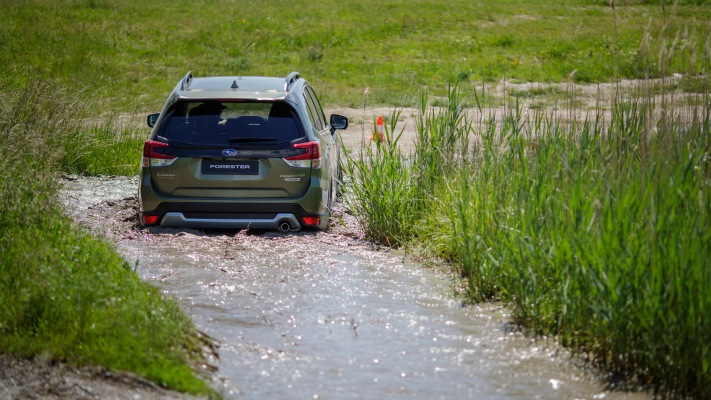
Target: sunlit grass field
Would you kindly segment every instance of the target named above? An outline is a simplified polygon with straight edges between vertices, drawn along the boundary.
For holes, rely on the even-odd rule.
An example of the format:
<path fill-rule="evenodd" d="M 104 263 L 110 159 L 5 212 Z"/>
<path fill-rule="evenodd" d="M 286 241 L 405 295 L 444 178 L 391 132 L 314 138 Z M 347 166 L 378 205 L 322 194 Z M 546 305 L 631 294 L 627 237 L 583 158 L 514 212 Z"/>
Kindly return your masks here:
<path fill-rule="evenodd" d="M 422 89 L 443 97 L 448 80 L 462 80 L 462 92 L 471 93 L 475 84 L 505 79 L 517 81 L 558 82 L 571 78 L 578 82 L 612 81 L 623 78 L 646 78 L 650 71 L 658 71 L 660 47 L 687 55 L 666 63 L 668 73 L 693 71 L 709 73 L 709 66 L 700 64 L 711 17 L 711 3 L 703 0 L 661 1 L 618 0 L 614 9 L 607 0 L 406 1 L 258 1 L 157 0 L 149 2 L 126 0 L 44 0 L 22 1 L 2 0 L 3 17 L 0 26 L 0 76 L 7 79 L 5 90 L 48 78 L 60 84 L 87 90 L 82 95 L 96 104 L 96 111 L 158 110 L 177 80 L 191 69 L 196 75 L 257 75 L 284 76 L 296 69 L 317 87 L 324 103 L 345 106 L 361 106 L 364 88 L 369 87 L 371 104 L 396 105 L 415 105 Z M 646 31 L 654 43 L 651 49 L 641 47 Z"/>

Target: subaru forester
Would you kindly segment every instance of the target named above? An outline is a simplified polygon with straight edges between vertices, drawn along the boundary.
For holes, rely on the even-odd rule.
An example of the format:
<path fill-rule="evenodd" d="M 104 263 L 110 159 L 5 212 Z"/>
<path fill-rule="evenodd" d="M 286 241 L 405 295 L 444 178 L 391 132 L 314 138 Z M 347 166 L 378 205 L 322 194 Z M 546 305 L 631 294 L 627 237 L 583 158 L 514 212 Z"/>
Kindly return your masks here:
<path fill-rule="evenodd" d="M 327 120 L 314 89 L 295 71 L 284 78 L 270 77 L 194 77 L 190 72 L 178 83 L 159 114 L 148 115 L 146 124 L 153 129 L 144 144 L 139 189 L 139 224 L 143 226 L 278 230 L 327 229 L 331 210 L 338 190 L 341 146 L 336 130 L 348 128 L 348 119 L 341 115 L 333 115 Z"/>

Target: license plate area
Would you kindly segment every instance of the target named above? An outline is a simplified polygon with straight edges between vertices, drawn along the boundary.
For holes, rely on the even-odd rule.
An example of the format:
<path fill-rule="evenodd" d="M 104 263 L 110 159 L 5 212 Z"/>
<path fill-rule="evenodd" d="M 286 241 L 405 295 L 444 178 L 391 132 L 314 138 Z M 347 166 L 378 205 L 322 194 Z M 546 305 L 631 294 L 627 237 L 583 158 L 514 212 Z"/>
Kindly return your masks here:
<path fill-rule="evenodd" d="M 259 162 L 252 160 L 243 161 L 231 160 L 225 160 L 203 159 L 201 165 L 201 171 L 203 174 L 214 175 L 259 175 Z"/>

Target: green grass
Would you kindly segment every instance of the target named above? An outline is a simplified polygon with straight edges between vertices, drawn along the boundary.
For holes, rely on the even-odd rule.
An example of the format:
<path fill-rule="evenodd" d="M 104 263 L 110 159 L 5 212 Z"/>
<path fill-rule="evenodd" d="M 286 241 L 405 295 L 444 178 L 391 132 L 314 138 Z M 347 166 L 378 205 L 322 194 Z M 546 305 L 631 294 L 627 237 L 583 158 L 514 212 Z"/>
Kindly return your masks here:
<path fill-rule="evenodd" d="M 129 121 L 123 121 L 120 115 L 110 111 L 103 114 L 101 118 L 94 117 L 91 103 L 86 101 L 84 94 L 62 86 L 57 81 L 39 80 L 13 92 L 6 92 L 0 111 L 5 115 L 1 132 L 17 141 L 5 147 L 22 147 L 22 154 L 30 153 L 31 157 L 50 157 L 49 161 L 62 171 L 68 173 L 80 173 L 112 175 L 133 175 L 138 173 L 142 146 L 147 134 L 146 130 L 131 125 Z M 0 78 L 0 87 L 5 86 L 6 80 Z"/>
<path fill-rule="evenodd" d="M 371 240 L 412 249 L 449 260 L 467 281 L 472 300 L 502 300 L 511 305 L 515 321 L 534 335 L 553 335 L 576 351 L 590 355 L 595 364 L 619 378 L 668 398 L 711 398 L 711 324 L 707 316 L 711 303 L 711 104 L 708 75 L 696 75 L 696 65 L 711 65 L 710 38 L 708 30 L 703 39 L 704 53 L 693 62 L 677 47 L 686 35 L 680 32 L 673 43 L 666 42 L 663 33 L 652 39 L 648 29 L 640 48 L 639 73 L 660 80 L 641 80 L 627 92 L 620 85 L 614 97 L 599 99 L 612 104 L 611 108 L 583 109 L 574 98 L 566 99 L 564 112 L 558 115 L 542 107 L 525 110 L 518 101 L 541 96 L 542 101 L 557 101 L 560 92 L 514 91 L 496 113 L 490 96 L 465 90 L 467 79 L 436 101 L 421 99 L 415 147 L 409 155 L 391 147 L 397 143 L 397 123 L 386 126 L 386 141 L 350 156 L 351 183 L 347 188 L 349 202 Z M 675 65 L 686 65 L 685 75 L 677 81 L 668 78 Z M 516 38 L 507 37 L 498 42 L 501 47 L 515 46 Z M 688 95 L 678 94 L 680 86 Z"/>
<path fill-rule="evenodd" d="M 657 107 L 653 98 L 617 96 L 610 121 L 605 122 L 602 110 L 571 126 L 541 112 L 524 114 L 519 106 L 507 108 L 502 119 L 475 111 L 465 114 L 461 106 L 465 100 L 454 88 L 444 109 L 430 110 L 423 99 L 415 149 L 409 156 L 389 149 L 389 141 L 348 160 L 356 178 L 348 188 L 351 204 L 372 240 L 414 248 L 448 259 L 468 281 L 471 297 L 477 300 L 500 299 L 512 304 L 514 319 L 535 334 L 554 335 L 574 349 L 592 354 L 601 367 L 672 397 L 694 396 L 702 399 L 711 396 L 711 321 L 707 317 L 711 302 L 711 110 L 708 95 L 658 118 L 649 113 Z"/>
<path fill-rule="evenodd" d="M 461 80 L 460 90 L 470 94 L 478 84 L 506 79 L 516 81 L 565 82 L 573 71 L 576 82 L 597 82 L 628 78 L 645 78 L 659 63 L 660 50 L 677 54 L 664 73 L 693 71 L 709 74 L 709 66 L 696 61 L 703 59 L 711 12 L 708 1 L 682 1 L 676 8 L 666 1 L 664 9 L 659 1 L 618 1 L 614 11 L 605 0 L 536 1 L 532 0 L 482 1 L 454 0 L 443 2 L 424 0 L 382 2 L 371 0 L 348 2 L 333 0 L 314 2 L 300 0 L 292 2 L 246 0 L 216 4 L 208 1 L 158 0 L 147 3 L 127 0 L 1 1 L 3 17 L 0 33 L 4 51 L 0 55 L 0 76 L 6 77 L 11 89 L 52 76 L 65 86 L 78 88 L 94 106 L 92 111 L 158 111 L 169 91 L 189 69 L 197 75 L 284 75 L 296 69 L 317 86 L 326 105 L 359 106 L 366 86 L 371 89 L 370 104 L 407 105 L 417 104 L 423 88 L 438 96 L 446 96 L 445 81 Z M 656 45 L 646 45 L 646 31 Z"/>
<path fill-rule="evenodd" d="M 191 366 L 202 361 L 202 347 L 205 343 L 189 320 L 174 301 L 164 299 L 156 288 L 140 280 L 134 269 L 118 255 L 111 245 L 84 232 L 70 222 L 63 214 L 55 199 L 57 191 L 56 171 L 134 172 L 136 167 L 114 164 L 127 156 L 113 157 L 111 162 L 95 163 L 91 146 L 109 146 L 116 138 L 106 132 L 109 121 L 96 128 L 83 117 L 88 114 L 85 105 L 72 94 L 48 84 L 37 84 L 15 93 L 7 93 L 0 98 L 0 135 L 3 141 L 0 153 L 0 303 L 0 351 L 27 357 L 39 356 L 79 366 L 98 365 L 114 370 L 133 372 L 168 388 L 196 394 L 214 395 L 208 384 L 196 376 Z M 136 152 L 130 156 L 137 162 Z"/>
<path fill-rule="evenodd" d="M 147 131 L 117 121 L 114 116 L 110 116 L 101 122 L 89 123 L 89 127 L 81 127 L 72 139 L 63 143 L 67 154 L 60 161 L 62 171 L 70 173 L 84 173 L 92 175 L 138 175 L 142 147 L 147 135 Z"/>
<path fill-rule="evenodd" d="M 412 155 L 398 150 L 397 112 L 391 116 L 385 143 L 351 156 L 351 203 L 371 238 L 387 244 L 424 247 L 432 255 L 449 258 L 468 280 L 473 298 L 511 301 L 517 320 L 535 332 L 555 334 L 575 348 L 593 353 L 602 366 L 674 393 L 709 397 L 709 259 L 709 107 L 690 125 L 690 110 L 680 118 L 673 111 L 658 123 L 649 117 L 652 94 L 663 94 L 661 110 L 687 110 L 709 102 L 711 11 L 708 0 L 618 2 L 614 11 L 606 0 L 397 2 L 357 1 L 290 2 L 245 0 L 240 2 L 92 0 L 0 0 L 4 15 L 0 27 L 0 137 L 0 197 L 0 268 L 0 349 L 26 355 L 43 354 L 78 365 L 95 364 L 134 371 L 171 388 L 206 393 L 205 384 L 193 376 L 185 365 L 197 356 L 195 330 L 172 303 L 141 282 L 106 244 L 85 235 L 59 216 L 52 177 L 59 172 L 102 174 L 136 174 L 145 131 L 124 122 L 125 115 L 158 111 L 175 83 L 190 69 L 197 75 L 284 75 L 296 69 L 315 84 L 325 105 L 362 106 L 365 87 L 370 88 L 369 105 L 419 105 L 418 144 Z M 520 108 L 507 109 L 503 120 L 485 114 L 474 121 L 463 107 L 501 105 L 501 100 L 477 91 L 486 82 L 594 82 L 665 77 L 656 87 L 648 83 L 634 98 L 617 99 L 612 123 L 599 109 L 586 124 L 569 126 L 546 115 L 547 103 L 577 104 L 558 90 L 537 88 L 508 94 L 514 99 L 535 99 L 535 112 L 527 118 Z M 698 95 L 694 98 L 674 98 L 676 88 Z M 673 73 L 685 74 L 677 85 L 665 80 Z M 447 88 L 447 81 L 458 81 L 457 91 Z"/>

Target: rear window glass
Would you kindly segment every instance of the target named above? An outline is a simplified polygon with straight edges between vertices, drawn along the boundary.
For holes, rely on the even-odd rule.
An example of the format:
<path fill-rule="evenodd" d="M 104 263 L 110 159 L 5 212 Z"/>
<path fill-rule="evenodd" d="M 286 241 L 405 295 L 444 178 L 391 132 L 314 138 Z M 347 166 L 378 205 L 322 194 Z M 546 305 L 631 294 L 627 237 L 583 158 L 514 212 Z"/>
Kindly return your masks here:
<path fill-rule="evenodd" d="M 199 102 L 178 102 L 168 113 L 167 118 L 164 122 L 159 134 L 164 140 L 197 145 L 229 145 L 258 143 L 267 145 L 289 143 L 302 137 L 303 133 L 299 129 L 292 109 L 287 103 L 281 102 L 258 103 L 254 102 L 235 102 L 201 101 Z"/>

